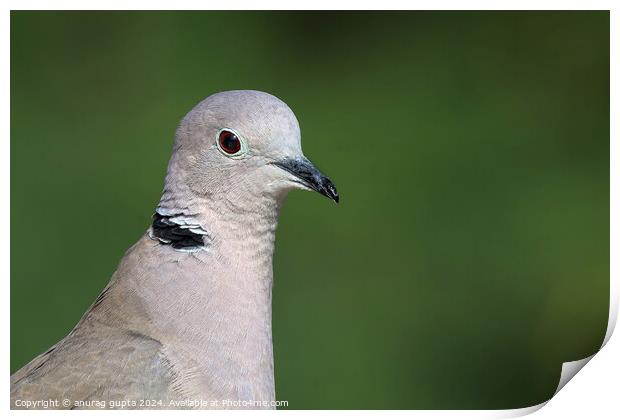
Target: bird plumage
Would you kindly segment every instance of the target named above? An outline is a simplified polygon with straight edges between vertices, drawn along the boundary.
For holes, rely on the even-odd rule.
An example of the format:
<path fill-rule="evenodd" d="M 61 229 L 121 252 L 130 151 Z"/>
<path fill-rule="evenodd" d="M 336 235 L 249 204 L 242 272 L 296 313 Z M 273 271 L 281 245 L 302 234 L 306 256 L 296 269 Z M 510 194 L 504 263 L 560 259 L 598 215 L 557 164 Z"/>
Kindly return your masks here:
<path fill-rule="evenodd" d="M 231 91 L 213 95 L 196 106 L 182 121 L 178 129 L 161 199 L 150 228 L 124 256 L 108 285 L 71 332 L 57 344 L 11 376 L 11 404 L 25 400 L 69 399 L 71 408 L 83 408 L 85 401 L 143 400 L 160 401 L 161 405 L 134 408 L 176 408 L 173 403 L 186 399 L 209 400 L 275 401 L 271 323 L 272 259 L 279 210 L 288 191 L 293 188 L 313 189 L 335 200 L 339 198 L 332 183 L 303 157 L 297 120 L 286 104 L 269 94 L 253 91 Z M 242 154 L 233 156 L 218 145 L 218 136 L 222 129 L 234 131 L 245 148 Z M 227 408 L 216 405 L 208 408 Z"/>

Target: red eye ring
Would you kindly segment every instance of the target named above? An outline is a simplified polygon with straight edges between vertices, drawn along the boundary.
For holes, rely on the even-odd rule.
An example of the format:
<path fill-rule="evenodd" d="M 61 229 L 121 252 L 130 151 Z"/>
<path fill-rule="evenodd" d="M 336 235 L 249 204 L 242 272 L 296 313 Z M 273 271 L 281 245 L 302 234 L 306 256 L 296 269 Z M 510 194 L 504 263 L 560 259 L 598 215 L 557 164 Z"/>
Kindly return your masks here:
<path fill-rule="evenodd" d="M 218 142 L 220 149 L 224 152 L 229 155 L 234 155 L 241 150 L 241 142 L 237 135 L 231 131 L 227 130 L 222 130 L 219 134 L 218 138 Z"/>

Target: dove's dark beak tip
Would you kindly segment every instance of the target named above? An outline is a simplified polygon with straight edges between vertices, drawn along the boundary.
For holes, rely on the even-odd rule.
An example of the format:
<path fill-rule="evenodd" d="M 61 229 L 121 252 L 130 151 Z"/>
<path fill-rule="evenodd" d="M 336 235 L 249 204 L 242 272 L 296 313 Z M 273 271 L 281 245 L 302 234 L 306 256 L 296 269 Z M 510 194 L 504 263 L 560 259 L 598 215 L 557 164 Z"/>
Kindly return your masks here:
<path fill-rule="evenodd" d="M 295 176 L 299 183 L 321 194 L 339 204 L 339 195 L 335 186 L 331 180 L 320 172 L 311 162 L 304 157 L 295 159 L 286 159 L 282 161 L 272 162 L 272 164 L 286 171 Z"/>
<path fill-rule="evenodd" d="M 324 183 L 324 185 L 319 192 L 328 198 L 332 199 L 335 203 L 339 204 L 339 195 L 335 186 L 328 178 L 325 178 Z"/>

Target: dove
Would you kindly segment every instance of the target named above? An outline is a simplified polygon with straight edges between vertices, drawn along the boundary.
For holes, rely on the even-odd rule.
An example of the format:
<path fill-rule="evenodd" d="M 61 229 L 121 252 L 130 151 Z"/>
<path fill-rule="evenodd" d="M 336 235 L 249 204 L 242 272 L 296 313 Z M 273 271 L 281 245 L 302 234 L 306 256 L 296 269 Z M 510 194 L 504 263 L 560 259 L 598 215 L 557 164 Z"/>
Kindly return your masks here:
<path fill-rule="evenodd" d="M 299 124 L 294 114 L 284 102 L 268 93 L 247 90 L 214 93 L 194 107 L 182 120 L 177 129 L 161 197 L 147 231 L 124 255 L 108 284 L 68 335 L 10 376 L 11 408 L 42 408 L 42 400 L 50 408 L 80 409 L 85 408 L 217 408 L 273 408 L 276 404 L 272 334 L 273 251 L 279 212 L 288 192 L 294 189 L 313 190 L 338 203 L 339 195 L 333 182 L 313 165 L 302 153 Z"/>

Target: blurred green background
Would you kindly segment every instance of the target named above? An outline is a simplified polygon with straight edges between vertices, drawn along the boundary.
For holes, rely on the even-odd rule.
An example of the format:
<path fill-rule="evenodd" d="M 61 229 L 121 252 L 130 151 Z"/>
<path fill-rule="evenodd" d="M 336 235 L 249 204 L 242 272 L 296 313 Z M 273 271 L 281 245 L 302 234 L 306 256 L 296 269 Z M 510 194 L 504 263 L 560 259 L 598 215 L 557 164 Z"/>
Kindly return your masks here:
<path fill-rule="evenodd" d="M 107 282 L 124 252 L 146 229 L 159 199 L 176 124 L 191 107 L 211 93 L 231 89 L 256 89 L 271 92 L 289 104 L 300 120 L 305 153 L 336 182 L 342 199 L 338 207 L 317 194 L 291 192 L 281 215 L 275 256 L 274 329 L 277 396 L 292 408 L 468 408 L 516 408 L 543 402 L 556 390 L 562 362 L 587 357 L 599 348 L 607 326 L 609 291 L 609 14 L 605 12 L 328 12 L 11 12 L 11 368 L 13 372 L 68 333 Z"/>

